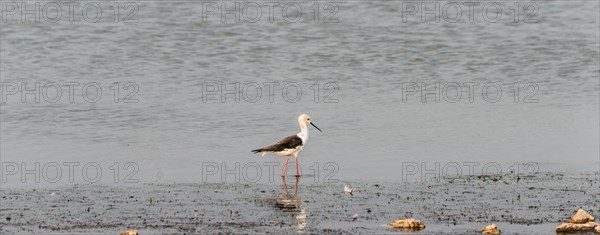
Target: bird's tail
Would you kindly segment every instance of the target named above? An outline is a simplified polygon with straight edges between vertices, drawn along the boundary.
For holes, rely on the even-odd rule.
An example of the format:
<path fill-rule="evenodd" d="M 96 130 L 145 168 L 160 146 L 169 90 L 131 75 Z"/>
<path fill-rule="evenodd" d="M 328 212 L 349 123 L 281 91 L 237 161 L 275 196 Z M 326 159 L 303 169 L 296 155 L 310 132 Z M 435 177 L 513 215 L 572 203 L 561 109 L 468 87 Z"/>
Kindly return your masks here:
<path fill-rule="evenodd" d="M 253 153 L 259 153 L 263 151 L 262 149 L 256 149 L 251 151 Z"/>

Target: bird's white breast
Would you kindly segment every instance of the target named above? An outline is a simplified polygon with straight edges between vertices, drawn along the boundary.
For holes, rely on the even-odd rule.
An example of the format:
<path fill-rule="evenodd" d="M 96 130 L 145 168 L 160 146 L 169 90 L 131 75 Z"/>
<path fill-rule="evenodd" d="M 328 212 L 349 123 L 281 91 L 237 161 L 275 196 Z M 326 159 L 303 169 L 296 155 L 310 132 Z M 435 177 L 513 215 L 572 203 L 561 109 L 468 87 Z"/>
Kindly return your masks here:
<path fill-rule="evenodd" d="M 308 138 L 308 133 L 306 132 L 301 132 L 297 134 L 298 137 L 302 139 L 303 145 L 306 145 Z"/>

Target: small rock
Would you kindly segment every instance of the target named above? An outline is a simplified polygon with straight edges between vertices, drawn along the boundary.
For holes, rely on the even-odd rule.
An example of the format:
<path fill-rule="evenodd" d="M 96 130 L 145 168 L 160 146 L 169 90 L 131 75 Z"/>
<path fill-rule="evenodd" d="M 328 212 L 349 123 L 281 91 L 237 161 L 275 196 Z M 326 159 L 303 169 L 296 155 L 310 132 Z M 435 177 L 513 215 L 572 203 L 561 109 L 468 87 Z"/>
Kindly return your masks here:
<path fill-rule="evenodd" d="M 358 214 L 354 214 L 352 217 L 352 220 L 353 222 L 357 220 L 358 218 Z"/>
<path fill-rule="evenodd" d="M 593 222 L 589 222 L 587 223 L 582 224 L 570 223 L 564 223 L 555 228 L 556 232 L 568 232 L 566 233 L 575 232 L 585 232 L 594 231 L 595 227 L 599 226 L 600 224 Z"/>
<path fill-rule="evenodd" d="M 120 235 L 138 235 L 137 230 L 129 230 L 128 231 L 118 234 Z"/>
<path fill-rule="evenodd" d="M 498 228 L 495 224 L 492 224 L 485 227 L 481 230 L 482 232 L 482 234 L 497 235 L 501 234 L 501 230 L 499 229 Z"/>
<path fill-rule="evenodd" d="M 399 228 L 413 230 L 421 230 L 425 228 L 425 225 L 419 220 L 414 219 L 410 218 L 411 219 L 397 220 L 396 220 L 389 224 L 391 226 L 395 228 Z"/>
<path fill-rule="evenodd" d="M 570 223 L 579 223 L 579 224 L 583 223 L 592 222 L 594 221 L 594 217 L 589 214 L 583 210 L 581 209 L 579 209 L 576 213 L 576 214 L 571 217 L 567 222 Z"/>

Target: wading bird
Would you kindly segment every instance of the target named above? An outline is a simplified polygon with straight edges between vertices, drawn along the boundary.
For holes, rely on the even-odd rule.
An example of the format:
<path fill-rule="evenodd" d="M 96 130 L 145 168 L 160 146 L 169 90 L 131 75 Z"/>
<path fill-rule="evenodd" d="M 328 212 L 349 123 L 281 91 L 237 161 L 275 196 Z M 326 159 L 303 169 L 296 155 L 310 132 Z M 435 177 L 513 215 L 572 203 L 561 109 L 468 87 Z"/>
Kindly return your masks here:
<path fill-rule="evenodd" d="M 312 123 L 310 118 L 307 114 L 303 114 L 298 117 L 298 122 L 300 126 L 301 132 L 295 135 L 290 136 L 285 138 L 270 146 L 258 149 L 253 150 L 250 152 L 257 153 L 262 153 L 262 157 L 263 156 L 268 153 L 273 153 L 279 156 L 286 156 L 286 160 L 282 172 L 282 177 L 285 177 L 285 172 L 286 172 L 289 159 L 292 155 L 295 159 L 296 163 L 296 177 L 300 176 L 298 169 L 298 155 L 302 150 L 308 139 L 308 132 L 307 125 L 310 124 L 318 130 L 322 132 L 316 125 Z"/>

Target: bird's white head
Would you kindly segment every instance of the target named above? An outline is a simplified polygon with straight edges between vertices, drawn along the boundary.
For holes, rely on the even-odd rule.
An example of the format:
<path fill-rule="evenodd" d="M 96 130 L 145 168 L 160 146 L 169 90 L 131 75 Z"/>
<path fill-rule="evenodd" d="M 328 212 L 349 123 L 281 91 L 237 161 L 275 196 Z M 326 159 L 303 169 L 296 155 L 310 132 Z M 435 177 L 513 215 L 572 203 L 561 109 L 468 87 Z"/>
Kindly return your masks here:
<path fill-rule="evenodd" d="M 309 124 L 310 122 L 310 117 L 306 114 L 301 114 L 298 119 L 298 122 L 301 124 Z"/>
<path fill-rule="evenodd" d="M 303 114 L 299 116 L 298 121 L 301 127 L 302 126 L 308 126 L 306 125 L 310 124 L 318 130 L 321 131 L 314 123 L 312 123 L 311 119 L 307 114 Z"/>

